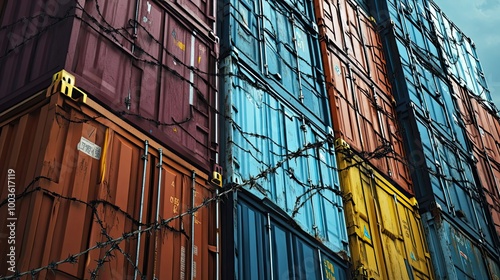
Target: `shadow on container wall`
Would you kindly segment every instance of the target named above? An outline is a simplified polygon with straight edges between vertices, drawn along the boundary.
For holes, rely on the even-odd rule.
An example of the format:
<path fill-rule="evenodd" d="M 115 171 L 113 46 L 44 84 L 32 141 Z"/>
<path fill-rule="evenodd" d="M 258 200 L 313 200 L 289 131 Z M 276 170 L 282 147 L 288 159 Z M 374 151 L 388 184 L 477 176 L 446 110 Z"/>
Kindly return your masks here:
<path fill-rule="evenodd" d="M 434 279 L 432 267 L 420 217 L 417 201 L 413 196 L 408 197 L 389 182 L 368 162 L 356 155 L 346 142 L 341 139 L 336 139 L 337 158 L 340 174 L 341 188 L 343 192 L 346 222 L 348 226 L 349 242 L 352 259 L 352 274 L 356 277 L 366 277 L 374 279 Z"/>

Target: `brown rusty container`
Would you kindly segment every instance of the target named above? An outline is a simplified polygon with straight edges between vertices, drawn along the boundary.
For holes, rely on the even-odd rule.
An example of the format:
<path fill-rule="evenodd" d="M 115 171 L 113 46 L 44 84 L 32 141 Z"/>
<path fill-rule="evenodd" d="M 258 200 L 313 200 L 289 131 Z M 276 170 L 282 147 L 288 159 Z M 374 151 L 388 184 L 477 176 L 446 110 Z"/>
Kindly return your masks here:
<path fill-rule="evenodd" d="M 1 21 L 0 37 L 10 38 L 0 42 L 0 74 L 1 85 L 0 96 L 0 111 L 10 107 L 49 85 L 52 74 L 64 68 L 75 77 L 77 86 L 91 95 L 93 99 L 131 123 L 207 172 L 211 172 L 218 152 L 216 132 L 216 75 L 217 44 L 212 25 L 208 26 L 183 16 L 188 12 L 178 12 L 179 3 L 152 1 L 73 1 L 53 0 L 53 5 L 42 5 L 17 2 L 7 3 Z M 38 15 L 43 15 L 24 21 L 15 21 L 20 18 Z M 31 28 L 35 34 L 31 39 Z"/>
<path fill-rule="evenodd" d="M 477 97 L 463 85 L 458 84 L 455 79 L 451 78 L 453 91 L 453 95 L 456 99 L 462 120 L 465 125 L 468 138 L 472 144 L 472 149 L 476 164 L 479 181 L 482 187 L 497 234 L 500 236 L 500 191 L 498 187 L 500 182 L 500 120 L 490 104 L 486 103 L 483 99 Z"/>
<path fill-rule="evenodd" d="M 380 37 L 372 20 L 354 1 L 315 0 L 315 10 L 319 28 L 321 49 L 325 72 L 327 89 L 331 108 L 334 129 L 336 138 L 341 138 L 349 144 L 351 148 L 367 160 L 396 185 L 411 195 L 414 194 L 403 144 L 396 117 L 395 104 L 387 75 L 386 64 Z"/>
<path fill-rule="evenodd" d="M 1 180 L 6 183 L 9 169 L 15 170 L 15 208 L 16 226 L 15 247 L 17 271 L 24 272 L 41 267 L 51 266 L 33 274 L 40 279 L 90 279 L 93 273 L 97 273 L 99 279 L 134 279 L 134 274 L 143 275 L 148 279 L 188 279 L 193 274 L 195 279 L 215 279 L 217 258 L 216 202 L 212 200 L 215 190 L 207 174 L 177 156 L 168 148 L 136 129 L 89 98 L 83 104 L 81 96 L 78 102 L 58 92 L 48 96 L 43 91 L 1 114 L 0 129 Z M 0 230 L 0 275 L 12 275 L 5 265 L 8 229 L 3 226 Z M 8 217 L 8 188 L 0 188 L 0 219 L 5 222 Z M 160 230 L 153 226 L 156 220 L 163 220 Z M 206 205 L 191 212 L 193 205 Z M 73 98 L 77 98 L 77 89 L 73 88 Z M 31 278 L 28 274 L 21 279 Z"/>
<path fill-rule="evenodd" d="M 382 91 L 372 80 L 357 71 L 355 67 L 342 61 L 340 57 L 330 50 L 328 42 L 322 40 L 321 45 L 323 54 L 325 71 L 328 87 L 330 105 L 335 136 L 344 140 L 363 158 L 367 160 L 396 185 L 411 195 L 414 194 L 412 184 L 401 135 L 396 117 L 393 99 L 390 93 Z"/>
<path fill-rule="evenodd" d="M 385 92 L 390 92 L 390 85 L 388 77 L 381 39 L 376 28 L 373 17 L 368 16 L 363 10 L 355 1 L 347 0 L 314 0 L 315 10 L 319 30 L 320 38 L 328 43 L 331 52 L 335 52 L 346 61 L 350 61 L 353 68 L 357 68 L 361 72 L 369 77 Z"/>

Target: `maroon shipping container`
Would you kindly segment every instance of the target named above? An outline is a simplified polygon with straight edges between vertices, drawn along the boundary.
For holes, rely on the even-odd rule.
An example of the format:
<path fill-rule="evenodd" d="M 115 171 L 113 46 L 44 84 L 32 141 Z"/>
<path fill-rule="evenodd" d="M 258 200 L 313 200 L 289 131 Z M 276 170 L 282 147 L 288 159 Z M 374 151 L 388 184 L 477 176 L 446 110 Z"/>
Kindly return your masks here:
<path fill-rule="evenodd" d="M 315 11 L 321 39 L 326 41 L 331 51 L 351 62 L 359 71 L 365 74 L 373 80 L 380 88 L 384 92 L 390 92 L 390 83 L 387 74 L 386 62 L 384 57 L 381 39 L 377 31 L 377 27 L 372 17 L 369 17 L 355 1 L 347 0 L 315 0 Z"/>
<path fill-rule="evenodd" d="M 216 18 L 216 10 L 217 2 L 213 0 L 168 0 L 167 4 L 172 6 L 179 13 L 181 13 L 184 18 L 188 18 L 191 21 L 195 21 L 215 30 Z"/>
<path fill-rule="evenodd" d="M 468 138 L 471 142 L 479 178 L 484 193 L 496 228 L 497 233 L 500 237 L 500 191 L 498 186 L 500 185 L 500 120 L 489 104 L 482 99 L 475 96 L 463 85 L 458 84 L 454 79 L 449 79 L 452 83 L 454 96 L 457 100 L 462 120 L 465 125 Z"/>
<path fill-rule="evenodd" d="M 175 155 L 167 148 L 135 129 L 89 98 L 84 105 L 58 93 L 46 98 L 43 92 L 30 101 L 24 102 L 0 115 L 0 155 L 3 159 L 0 163 L 0 179 L 6 183 L 10 169 L 16 173 L 10 181 L 14 182 L 16 198 L 14 211 L 16 216 L 15 247 L 17 270 L 23 272 L 45 266 L 81 252 L 74 263 L 64 262 L 50 269 L 35 273 L 35 277 L 41 279 L 89 279 L 101 259 L 106 263 L 97 271 L 99 279 L 133 279 L 135 264 L 147 279 L 186 279 L 192 274 L 197 279 L 216 279 L 217 247 L 216 202 L 205 201 L 214 197 L 214 188 L 210 184 L 208 175 Z M 9 228 L 3 226 L 0 230 L 0 275 L 13 275 L 6 269 Z M 138 229 L 138 220 L 145 224 L 141 229 L 146 229 L 158 219 L 172 220 L 159 229 L 151 229 L 141 235 L 139 248 L 137 234 L 129 236 L 125 235 Z M 10 189 L 0 188 L 0 219 L 7 222 L 9 206 L 6 202 Z M 85 252 L 97 244 L 122 237 L 126 240 L 117 243 L 117 248 L 107 245 Z M 180 217 L 184 212 L 205 202 L 206 206 Z M 105 256 L 110 251 L 113 257 Z M 31 279 L 29 274 L 22 279 Z M 103 234 L 103 228 L 108 235 Z"/>
<path fill-rule="evenodd" d="M 4 66 L 0 70 L 1 89 L 0 96 L 0 111 L 26 98 L 31 94 L 48 86 L 52 74 L 64 68 L 75 77 L 76 85 L 115 113 L 121 116 L 207 172 L 211 172 L 217 154 L 216 101 L 216 61 L 218 52 L 212 27 L 207 27 L 189 19 L 185 19 L 170 3 L 155 1 L 140 1 L 137 10 L 134 1 L 125 2 L 116 0 L 98 1 L 80 1 L 54 0 L 54 5 L 38 6 L 23 2 L 8 2 L 1 22 L 3 27 L 14 24 L 0 32 L 0 36 L 7 38 L 11 35 L 30 36 L 22 27 L 23 21 L 14 23 L 16 19 L 45 13 L 43 17 L 27 20 L 28 24 L 34 24 L 37 30 L 33 39 L 22 38 L 20 48 L 16 41 L 8 40 L 0 44 L 0 64 Z"/>

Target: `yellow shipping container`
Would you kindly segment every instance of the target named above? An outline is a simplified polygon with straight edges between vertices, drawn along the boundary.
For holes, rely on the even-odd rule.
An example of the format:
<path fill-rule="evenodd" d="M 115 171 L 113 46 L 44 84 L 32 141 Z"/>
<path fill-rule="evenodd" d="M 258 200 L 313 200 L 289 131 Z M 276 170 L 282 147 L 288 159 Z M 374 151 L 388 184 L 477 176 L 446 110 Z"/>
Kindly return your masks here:
<path fill-rule="evenodd" d="M 344 195 L 344 205 L 353 267 L 354 279 L 434 279 L 432 270 L 430 257 L 425 238 L 416 200 L 412 198 L 408 198 L 385 179 L 368 163 L 353 153 L 347 143 L 339 138 L 336 142 L 338 167 L 340 171 L 340 180 L 342 191 Z"/>

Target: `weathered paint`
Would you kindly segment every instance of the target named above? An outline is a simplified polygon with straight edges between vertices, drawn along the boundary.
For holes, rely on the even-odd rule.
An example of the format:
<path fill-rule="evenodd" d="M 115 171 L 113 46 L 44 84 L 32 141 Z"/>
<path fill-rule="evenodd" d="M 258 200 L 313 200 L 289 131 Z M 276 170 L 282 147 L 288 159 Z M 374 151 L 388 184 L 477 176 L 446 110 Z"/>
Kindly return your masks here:
<path fill-rule="evenodd" d="M 420 118 L 410 110 L 408 114 L 402 115 L 400 120 L 405 133 L 405 144 L 410 152 L 409 158 L 416 196 L 421 208 L 427 211 L 436 205 L 442 209 L 444 215 L 446 215 L 464 231 L 476 240 L 481 240 L 485 246 L 494 251 L 496 240 L 488 212 L 486 211 L 482 202 L 480 185 L 476 182 L 474 164 L 471 157 L 457 148 L 456 144 L 441 136 L 427 124 L 427 120 Z"/>
<path fill-rule="evenodd" d="M 242 190 L 231 194 L 222 203 L 225 207 L 223 211 L 227 214 L 222 224 L 223 232 L 223 258 L 224 268 L 222 274 L 222 279 L 304 279 L 345 280 L 349 279 L 347 270 L 348 262 L 329 250 L 319 241 L 313 238 L 294 226 L 294 221 L 273 210 L 273 207 L 268 201 L 257 199 L 246 191 Z"/>
<path fill-rule="evenodd" d="M 388 60 L 389 76 L 393 77 L 394 95 L 397 105 L 396 111 L 404 114 L 410 111 L 417 115 L 436 131 L 441 135 L 450 141 L 456 143 L 456 147 L 464 152 L 468 152 L 468 146 L 463 125 L 459 121 L 459 112 L 453 99 L 451 87 L 447 79 L 439 75 L 428 66 L 414 56 L 411 49 L 407 44 L 392 33 L 391 29 L 382 31 L 385 43 L 384 47 Z"/>
<path fill-rule="evenodd" d="M 217 1 L 211 0 L 170 0 L 166 1 L 165 5 L 169 5 L 175 9 L 177 13 L 181 13 L 183 17 L 187 19 L 191 22 L 195 22 L 199 24 L 207 26 L 208 28 L 212 28 L 216 21 L 216 9 Z M 155 0 L 149 0 L 150 3 Z"/>
<path fill-rule="evenodd" d="M 384 92 L 390 92 L 383 51 L 374 18 L 367 15 L 365 11 L 356 3 L 350 0 L 344 1 L 319 0 L 314 1 L 316 17 L 318 25 L 320 40 L 326 41 L 330 52 L 334 52 L 341 57 L 346 57 L 345 61 L 349 60 L 354 68 L 370 77 Z M 324 50 L 322 50 L 323 54 L 324 60 Z"/>
<path fill-rule="evenodd" d="M 224 174 L 225 184 L 243 184 L 256 196 L 269 199 L 290 216 L 307 232 L 323 242 L 334 251 L 343 250 L 346 239 L 345 222 L 343 217 L 342 202 L 333 147 L 329 140 L 328 128 L 308 119 L 300 110 L 286 102 L 279 93 L 261 88 L 264 84 L 231 57 L 227 57 L 221 64 L 221 73 L 225 76 L 221 82 L 221 91 L 224 125 L 221 139 L 222 151 L 221 163 L 225 169 Z"/>
<path fill-rule="evenodd" d="M 71 16 L 60 22 L 47 16 L 45 21 L 29 20 L 29 24 L 39 24 L 40 34 L 24 45 L 9 52 L 8 40 L 0 43 L 5 67 L 0 67 L 0 78 L 3 82 L 0 97 L 0 111 L 7 108 L 49 85 L 50 75 L 64 68 L 75 77 L 77 86 L 86 92 L 96 100 L 152 137 L 169 146 L 177 153 L 210 173 L 216 160 L 217 149 L 216 136 L 216 62 L 218 49 L 212 26 L 199 25 L 194 21 L 185 18 L 170 5 L 156 1 L 138 1 L 138 11 L 134 1 L 125 2 L 116 0 L 100 1 L 57 1 L 46 7 L 48 15 L 63 16 L 68 12 Z M 39 13 L 38 5 L 28 5 L 16 2 L 8 4 L 1 22 L 4 27 L 24 16 L 32 16 Z M 22 22 L 0 31 L 0 35 L 17 34 L 28 36 L 21 27 Z M 136 11 L 139 21 L 134 22 Z"/>
<path fill-rule="evenodd" d="M 380 171 L 408 193 L 413 193 L 410 175 L 403 146 L 402 137 L 396 117 L 395 105 L 386 71 L 386 65 L 379 37 L 367 16 L 358 9 L 353 9 L 352 4 L 342 2 L 316 1 L 316 11 L 324 11 L 324 13 L 317 12 L 318 14 L 321 38 L 321 46 L 328 94 L 329 98 L 335 137 L 339 137 L 347 141 L 352 148 L 365 157 Z M 349 7 L 350 14 L 356 15 L 356 24 L 363 22 L 363 31 L 369 39 L 353 40 L 368 44 L 373 44 L 371 48 L 360 47 L 363 55 L 353 59 L 350 55 L 346 56 L 340 52 L 336 42 L 330 40 L 328 36 L 335 36 L 339 25 L 344 28 L 341 19 L 333 21 L 335 12 L 342 6 Z M 371 66 L 367 68 L 358 67 L 359 61 Z M 358 31 L 347 32 L 346 36 L 360 33 Z M 328 6 L 328 10 L 321 8 Z"/>
<path fill-rule="evenodd" d="M 221 39 L 221 57 L 234 56 L 239 62 L 265 82 L 267 86 L 275 90 L 286 99 L 293 103 L 311 119 L 315 116 L 318 122 L 327 123 L 329 118 L 325 89 L 322 73 L 322 66 L 315 20 L 312 11 L 312 1 L 295 1 L 292 9 L 288 1 L 279 1 L 261 0 L 257 1 L 227 0 L 220 3 L 219 14 L 220 22 L 218 28 Z M 299 13 L 302 3 L 306 5 L 305 8 L 307 12 Z"/>
<path fill-rule="evenodd" d="M 432 1 L 426 1 L 429 12 L 429 18 L 433 25 L 436 36 L 445 64 L 448 66 L 446 70 L 452 78 L 464 84 L 473 94 L 489 101 L 492 100 L 483 70 L 477 54 L 474 42 L 461 31 L 454 23 L 450 21 L 437 5 Z"/>
<path fill-rule="evenodd" d="M 4 160 L 0 164 L 0 170 L 14 169 L 16 173 L 16 194 L 21 196 L 16 201 L 17 228 L 16 233 L 16 251 L 17 269 L 21 272 L 47 265 L 52 262 L 66 259 L 70 256 L 107 240 L 95 218 L 92 208 L 67 197 L 91 204 L 96 201 L 95 212 L 101 220 L 110 238 L 117 238 L 138 229 L 137 223 L 121 211 L 128 213 L 135 221 L 140 220 L 140 199 L 143 179 L 145 183 L 143 221 L 148 226 L 156 220 L 157 190 L 161 184 L 160 219 L 172 219 L 167 228 L 142 234 L 140 243 L 138 267 L 149 278 L 153 278 L 153 269 L 160 278 L 181 279 L 190 274 L 193 267 L 197 279 L 215 279 L 216 238 L 215 217 L 215 202 L 201 209 L 193 216 L 175 217 L 191 208 L 191 188 L 195 189 L 195 205 L 199 205 L 207 198 L 212 198 L 214 189 L 210 184 L 208 175 L 177 156 L 170 150 L 134 128 L 89 98 L 86 104 L 78 103 L 58 93 L 44 99 L 45 92 L 41 92 L 31 104 L 21 104 L 2 114 L 0 126 L 0 154 Z M 96 260 L 103 258 L 109 246 L 87 252 L 78 258 L 76 264 L 58 264 L 57 269 L 40 271 L 35 277 L 57 279 L 77 279 L 90 278 L 90 273 L 97 265 Z M 118 251 L 113 251 L 113 255 L 97 273 L 102 279 L 131 278 L 134 274 L 133 264 L 136 260 L 137 237 L 132 237 L 118 244 L 131 261 Z M 0 244 L 3 249 L 7 246 L 7 227 L 1 227 Z M 191 266 L 191 242 L 190 237 L 194 238 L 195 253 L 194 259 L 195 265 Z M 0 201 L 7 199 L 7 188 L 1 188 Z M 6 265 L 0 267 L 0 275 L 7 275 Z M 0 218 L 6 220 L 7 211 L 1 210 Z M 26 190 L 36 190 L 39 186 L 42 190 L 23 195 Z M 6 264 L 6 254 L 1 254 L 0 261 Z M 7 172 L 2 172 L 0 178 L 6 182 Z M 191 222 L 194 218 L 194 237 L 191 234 Z M 163 152 L 162 161 L 158 160 L 160 147 Z M 158 179 L 160 167 L 163 175 L 160 183 Z M 145 141 L 148 141 L 148 151 L 145 155 Z M 158 241 L 157 251 L 154 245 L 156 237 Z M 193 171 L 195 175 L 194 187 L 192 181 Z M 33 180 L 40 176 L 44 176 L 30 184 Z"/>
<path fill-rule="evenodd" d="M 452 221 L 448 219 L 446 215 L 442 215 L 440 210 L 436 209 L 432 212 L 427 212 L 422 214 L 422 220 L 429 245 L 429 249 L 431 254 L 436 277 L 438 279 L 499 279 L 500 275 L 500 271 L 498 261 L 498 256 L 488 254 L 477 239 L 471 237 L 456 227 Z"/>
<path fill-rule="evenodd" d="M 340 171 L 341 188 L 343 193 L 352 264 L 352 276 L 357 277 L 368 277 L 368 279 L 434 279 L 431 262 L 419 213 L 416 198 L 408 197 L 399 191 L 390 183 L 367 162 L 355 154 L 344 140 L 336 139 L 336 145 L 338 166 Z"/>
<path fill-rule="evenodd" d="M 500 235 L 500 193 L 498 188 L 500 176 L 500 152 L 498 144 L 500 143 L 500 120 L 496 113 L 493 109 L 492 104 L 476 96 L 464 85 L 460 85 L 452 80 L 453 92 L 460 110 L 461 121 L 466 125 L 467 136 L 472 145 L 473 156 L 476 162 L 475 166 L 477 170 L 478 178 L 488 205 L 489 212 L 493 219 L 497 235 Z"/>

